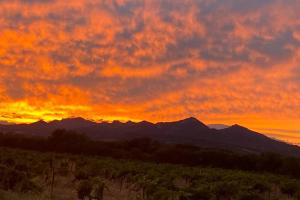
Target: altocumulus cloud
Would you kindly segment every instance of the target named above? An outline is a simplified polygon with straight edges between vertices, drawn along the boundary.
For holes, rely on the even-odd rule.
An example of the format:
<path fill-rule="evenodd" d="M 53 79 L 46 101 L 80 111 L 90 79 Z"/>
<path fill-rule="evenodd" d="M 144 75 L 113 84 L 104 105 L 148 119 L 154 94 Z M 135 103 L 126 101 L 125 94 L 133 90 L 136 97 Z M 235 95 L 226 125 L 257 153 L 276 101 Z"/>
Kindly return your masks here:
<path fill-rule="evenodd" d="M 276 125 L 279 119 L 284 122 L 291 128 L 300 128 L 295 124 L 299 117 L 294 111 L 300 108 L 299 81 L 294 72 L 299 72 L 300 38 L 300 2 L 292 0 L 210 0 L 74 0 L 70 1 L 50 0 L 0 0 L 0 95 L 2 116 L 0 120 L 17 121 L 33 121 L 43 117 L 48 120 L 76 115 L 96 119 L 100 118 L 143 119 L 155 121 L 176 119 L 193 115 L 208 122 L 241 123 L 250 126 L 259 121 L 263 121 L 259 128 Z M 19 117 L 14 117 L 17 111 Z"/>

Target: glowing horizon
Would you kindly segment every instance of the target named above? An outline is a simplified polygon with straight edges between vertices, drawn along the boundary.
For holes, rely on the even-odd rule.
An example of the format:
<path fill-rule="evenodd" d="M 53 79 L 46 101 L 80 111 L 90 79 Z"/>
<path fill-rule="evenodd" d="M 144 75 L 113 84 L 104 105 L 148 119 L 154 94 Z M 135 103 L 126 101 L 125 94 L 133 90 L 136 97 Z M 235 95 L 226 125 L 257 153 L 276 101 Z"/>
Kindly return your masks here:
<path fill-rule="evenodd" d="M 208 124 L 238 124 L 259 132 L 293 143 L 300 144 L 300 13 L 300 2 L 292 0 L 261 1 L 257 0 L 213 0 L 209 1 L 193 0 L 76 0 L 69 1 L 48 0 L 1 0 L 0 5 L 0 121 L 19 123 L 30 123 L 40 120 L 49 121 L 71 117 L 81 117 L 94 120 L 149 121 L 173 121 L 193 116 Z"/>

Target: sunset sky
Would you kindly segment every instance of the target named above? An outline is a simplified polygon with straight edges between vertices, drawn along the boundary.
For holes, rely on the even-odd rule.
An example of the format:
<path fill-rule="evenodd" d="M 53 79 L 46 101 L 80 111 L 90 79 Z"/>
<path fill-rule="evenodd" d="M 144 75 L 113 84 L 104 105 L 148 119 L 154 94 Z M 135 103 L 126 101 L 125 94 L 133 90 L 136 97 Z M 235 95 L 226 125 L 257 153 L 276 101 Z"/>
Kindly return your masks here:
<path fill-rule="evenodd" d="M 0 0 L 0 121 L 20 123 L 28 123 L 42 119 L 47 121 L 77 116 L 95 120 L 126 120 L 171 121 L 193 116 L 206 123 L 239 124 L 286 141 L 300 144 L 300 0 L 294 0 L 17 0 Z"/>

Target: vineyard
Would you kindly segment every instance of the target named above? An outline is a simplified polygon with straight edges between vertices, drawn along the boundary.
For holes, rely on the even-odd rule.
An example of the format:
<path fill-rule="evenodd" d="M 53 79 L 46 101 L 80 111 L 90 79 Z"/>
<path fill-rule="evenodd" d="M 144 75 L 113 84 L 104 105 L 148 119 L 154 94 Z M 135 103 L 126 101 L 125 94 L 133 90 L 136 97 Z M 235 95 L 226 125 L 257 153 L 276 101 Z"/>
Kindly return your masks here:
<path fill-rule="evenodd" d="M 167 164 L 159 164 L 136 161 L 119 160 L 97 157 L 93 157 L 48 153 L 40 153 L 31 151 L 17 150 L 6 148 L 1 148 L 0 153 L 0 197 L 4 200 L 14 200 L 20 199 L 29 200 L 33 199 L 40 200 L 52 199 L 57 200 L 85 199 L 106 200 L 208 200 L 223 200 L 257 200 L 264 199 L 269 200 L 300 199 L 300 181 L 291 178 L 264 173 L 257 173 L 245 172 L 237 170 L 228 170 L 211 168 L 189 167 Z"/>

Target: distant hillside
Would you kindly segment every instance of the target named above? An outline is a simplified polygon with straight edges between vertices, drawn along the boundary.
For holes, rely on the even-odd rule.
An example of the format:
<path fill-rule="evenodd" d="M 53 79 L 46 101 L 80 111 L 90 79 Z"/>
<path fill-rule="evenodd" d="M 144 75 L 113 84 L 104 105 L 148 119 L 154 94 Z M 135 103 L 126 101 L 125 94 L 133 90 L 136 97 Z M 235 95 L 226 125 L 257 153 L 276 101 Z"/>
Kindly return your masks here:
<path fill-rule="evenodd" d="M 128 122 L 124 123 L 117 121 L 111 123 L 105 122 L 98 123 L 86 120 L 82 118 L 70 118 L 59 121 L 46 122 L 42 121 L 30 124 L 10 125 L 0 125 L 0 132 L 8 133 L 9 132 L 30 135 L 49 136 L 55 129 L 64 129 L 75 130 L 79 132 L 87 134 L 90 138 L 98 140 L 119 140 L 139 138 L 151 138 L 166 143 L 192 144 L 203 147 L 216 148 L 235 150 L 246 152 L 272 152 L 290 155 L 300 155 L 300 148 L 268 137 L 262 134 L 255 132 L 243 127 L 236 125 L 229 127 L 225 127 L 222 129 L 210 128 L 195 118 L 188 118 L 183 120 L 172 122 L 162 122 L 154 124 L 146 121 L 136 123 L 134 122 Z"/>
<path fill-rule="evenodd" d="M 211 124 L 207 125 L 207 126 L 213 129 L 221 130 L 222 129 L 229 128 L 230 126 L 222 124 Z"/>

